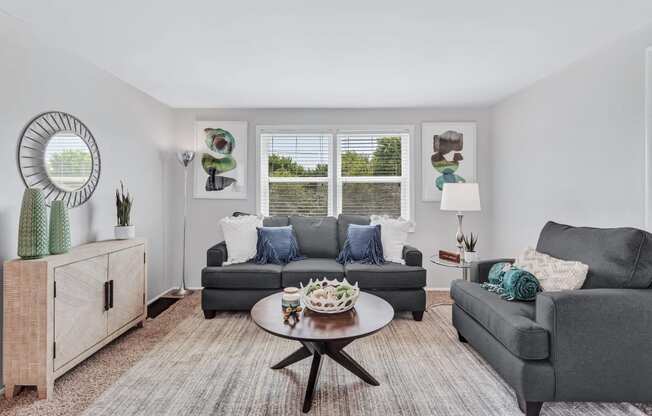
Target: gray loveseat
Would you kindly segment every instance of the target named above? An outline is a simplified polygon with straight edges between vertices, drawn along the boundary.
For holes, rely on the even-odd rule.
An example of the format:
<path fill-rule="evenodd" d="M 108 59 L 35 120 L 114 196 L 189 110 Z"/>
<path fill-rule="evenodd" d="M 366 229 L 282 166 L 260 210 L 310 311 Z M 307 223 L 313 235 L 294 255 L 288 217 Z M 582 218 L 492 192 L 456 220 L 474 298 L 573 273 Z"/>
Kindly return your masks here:
<path fill-rule="evenodd" d="M 202 272 L 202 308 L 207 319 L 214 318 L 216 311 L 250 310 L 257 301 L 288 286 L 298 286 L 301 281 L 304 285 L 312 278 L 345 278 L 352 283 L 358 283 L 360 289 L 374 294 L 388 301 L 396 311 L 411 311 L 415 320 L 421 321 L 426 303 L 425 288 L 426 282 L 426 270 L 422 267 L 422 252 L 408 245 L 403 248 L 404 265 L 388 262 L 382 265 L 352 264 L 342 265 L 334 261 L 346 239 L 348 224 L 370 224 L 369 216 L 341 215 L 337 218 L 331 217 L 277 216 L 264 218 L 263 226 L 283 226 L 292 225 L 302 254 L 307 259 L 291 262 L 285 266 L 270 264 L 260 265 L 252 262 L 223 266 L 223 262 L 229 257 L 226 243 L 220 242 L 207 251 L 207 265 Z"/>
<path fill-rule="evenodd" d="M 611 401 L 652 402 L 652 234 L 634 228 L 602 229 L 570 226 L 549 222 L 543 227 L 536 250 L 557 258 L 581 261 L 590 267 L 582 290 L 539 293 L 535 302 L 508 302 L 481 288 L 491 266 L 502 259 L 477 263 L 472 270 L 471 282 L 453 281 L 450 294 L 454 298 L 453 321 L 462 342 L 469 342 L 515 390 L 520 408 L 528 415 L 538 415 L 544 401 Z"/>

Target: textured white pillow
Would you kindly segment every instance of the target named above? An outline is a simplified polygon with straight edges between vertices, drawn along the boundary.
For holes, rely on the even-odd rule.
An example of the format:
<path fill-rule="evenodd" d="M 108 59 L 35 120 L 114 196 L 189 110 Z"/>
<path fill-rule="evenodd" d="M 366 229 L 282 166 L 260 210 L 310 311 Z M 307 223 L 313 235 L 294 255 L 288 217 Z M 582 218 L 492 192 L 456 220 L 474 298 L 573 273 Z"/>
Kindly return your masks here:
<path fill-rule="evenodd" d="M 219 222 L 221 226 L 225 241 L 227 246 L 228 258 L 222 265 L 228 265 L 246 262 L 256 256 L 257 236 L 257 227 L 262 227 L 262 217 L 250 215 L 242 215 L 244 216 L 222 218 Z"/>
<path fill-rule="evenodd" d="M 383 248 L 383 253 L 385 260 L 401 264 L 405 264 L 402 256 L 403 246 L 407 243 L 408 233 L 412 226 L 411 222 L 401 218 L 391 218 L 386 216 L 370 215 L 371 225 L 375 225 L 380 224 L 381 228 L 381 240 Z"/>
<path fill-rule="evenodd" d="M 543 290 L 548 291 L 575 290 L 581 288 L 586 278 L 588 271 L 587 265 L 577 261 L 569 261 L 561 260 L 539 252 L 532 248 L 527 248 L 515 261 L 514 266 L 525 270 L 533 274 L 539 281 Z"/>

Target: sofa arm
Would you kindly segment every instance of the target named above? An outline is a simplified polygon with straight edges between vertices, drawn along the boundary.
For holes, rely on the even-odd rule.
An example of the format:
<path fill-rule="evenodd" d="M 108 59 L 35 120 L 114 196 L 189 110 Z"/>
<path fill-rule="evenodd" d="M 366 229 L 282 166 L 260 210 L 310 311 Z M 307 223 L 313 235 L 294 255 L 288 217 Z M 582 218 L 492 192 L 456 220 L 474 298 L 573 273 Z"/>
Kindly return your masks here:
<path fill-rule="evenodd" d="M 411 266 L 415 266 L 422 267 L 422 255 L 421 251 L 416 248 L 411 246 L 405 245 L 402 252 L 402 257 L 404 260 L 406 265 Z"/>
<path fill-rule="evenodd" d="M 536 321 L 550 332 L 550 361 L 554 368 L 556 377 L 555 401 L 652 401 L 652 313 L 652 289 L 585 289 L 576 291 L 544 292 L 538 295 L 536 301 Z"/>
<path fill-rule="evenodd" d="M 499 259 L 485 260 L 480 261 L 471 263 L 470 274 L 470 281 L 478 283 L 484 283 L 488 281 L 488 275 L 491 268 L 494 264 L 502 262 L 507 262 L 512 263 L 516 260 L 508 258 Z"/>
<path fill-rule="evenodd" d="M 222 266 L 222 263 L 227 260 L 228 256 L 227 249 L 225 241 L 223 241 L 208 249 L 207 254 L 207 267 L 217 267 Z"/>

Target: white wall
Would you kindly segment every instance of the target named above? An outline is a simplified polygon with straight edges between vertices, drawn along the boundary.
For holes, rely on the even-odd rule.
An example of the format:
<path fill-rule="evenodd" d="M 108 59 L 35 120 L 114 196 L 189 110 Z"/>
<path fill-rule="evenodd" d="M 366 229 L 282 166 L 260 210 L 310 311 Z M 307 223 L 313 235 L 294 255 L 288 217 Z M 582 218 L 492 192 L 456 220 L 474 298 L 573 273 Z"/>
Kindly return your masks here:
<path fill-rule="evenodd" d="M 457 110 L 453 109 L 394 109 L 372 110 L 345 109 L 283 110 L 175 110 L 175 142 L 181 147 L 192 149 L 194 145 L 194 120 L 243 120 L 248 122 L 248 200 L 210 200 L 190 199 L 189 204 L 188 285 L 196 288 L 201 285 L 201 270 L 206 264 L 206 249 L 223 239 L 217 221 L 235 211 L 256 212 L 256 180 L 257 170 L 255 125 L 310 124 L 332 125 L 343 124 L 350 125 L 411 124 L 416 127 L 411 156 L 412 179 L 414 183 L 415 220 L 417 224 L 417 231 L 410 236 L 410 242 L 424 253 L 424 265 L 428 270 L 428 286 L 449 288 L 450 280 L 461 277 L 459 273 L 432 265 L 427 259 L 437 249 L 442 247 L 453 249 L 455 244 L 456 219 L 454 213 L 439 211 L 439 202 L 421 202 L 421 184 L 419 159 L 420 125 L 421 121 L 478 121 L 478 177 L 481 184 L 482 197 L 487 209 L 480 213 L 470 213 L 465 218 L 465 230 L 480 233 L 479 250 L 483 250 L 489 238 L 490 230 L 485 220 L 490 214 L 488 200 L 490 196 L 489 155 L 491 151 L 488 141 L 490 134 L 489 112 L 484 109 Z M 180 239 L 182 200 L 177 198 L 173 208 L 177 221 L 172 226 L 178 237 L 173 237 L 171 249 L 175 252 L 181 252 Z M 168 266 L 170 270 L 180 270 L 179 259 L 170 255 Z M 178 175 L 171 187 L 182 192 L 183 183 Z"/>
<path fill-rule="evenodd" d="M 492 213 L 493 235 L 492 252 L 496 255 L 514 256 L 528 245 L 535 245 L 542 226 L 548 219 L 575 225 L 644 227 L 645 153 L 645 64 L 646 48 L 652 45 L 652 26 L 647 26 L 513 96 L 496 106 L 493 112 L 492 156 L 489 168 L 493 177 Z"/>
<path fill-rule="evenodd" d="M 2 186 L 0 194 L 0 261 L 16 257 L 18 224 L 21 200 L 24 189 L 16 163 L 16 151 L 19 137 L 24 127 L 36 115 L 47 110 L 58 110 L 71 113 L 84 122 L 94 134 L 101 154 L 102 170 L 98 188 L 88 203 L 71 210 L 71 231 L 74 245 L 93 240 L 112 238 L 115 221 L 114 189 L 122 178 L 135 196 L 133 220 L 139 234 L 149 240 L 149 299 L 170 287 L 163 264 L 166 238 L 165 212 L 168 204 L 164 178 L 166 174 L 166 149 L 170 147 L 172 113 L 169 108 L 83 60 L 35 40 L 21 23 L 0 13 L 0 175 Z"/>

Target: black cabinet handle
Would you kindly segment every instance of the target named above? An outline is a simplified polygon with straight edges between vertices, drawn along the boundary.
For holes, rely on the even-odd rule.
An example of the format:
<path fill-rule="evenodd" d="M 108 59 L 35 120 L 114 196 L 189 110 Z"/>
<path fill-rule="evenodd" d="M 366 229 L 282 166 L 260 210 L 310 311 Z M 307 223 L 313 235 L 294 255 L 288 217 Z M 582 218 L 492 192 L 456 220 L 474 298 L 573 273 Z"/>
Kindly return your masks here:
<path fill-rule="evenodd" d="M 108 282 L 104 282 L 104 310 L 107 311 L 109 310 L 109 282 L 107 281 Z"/>
<path fill-rule="evenodd" d="M 114 290 L 114 282 L 113 280 L 109 280 L 109 299 L 108 304 L 109 308 L 113 308 Z"/>

